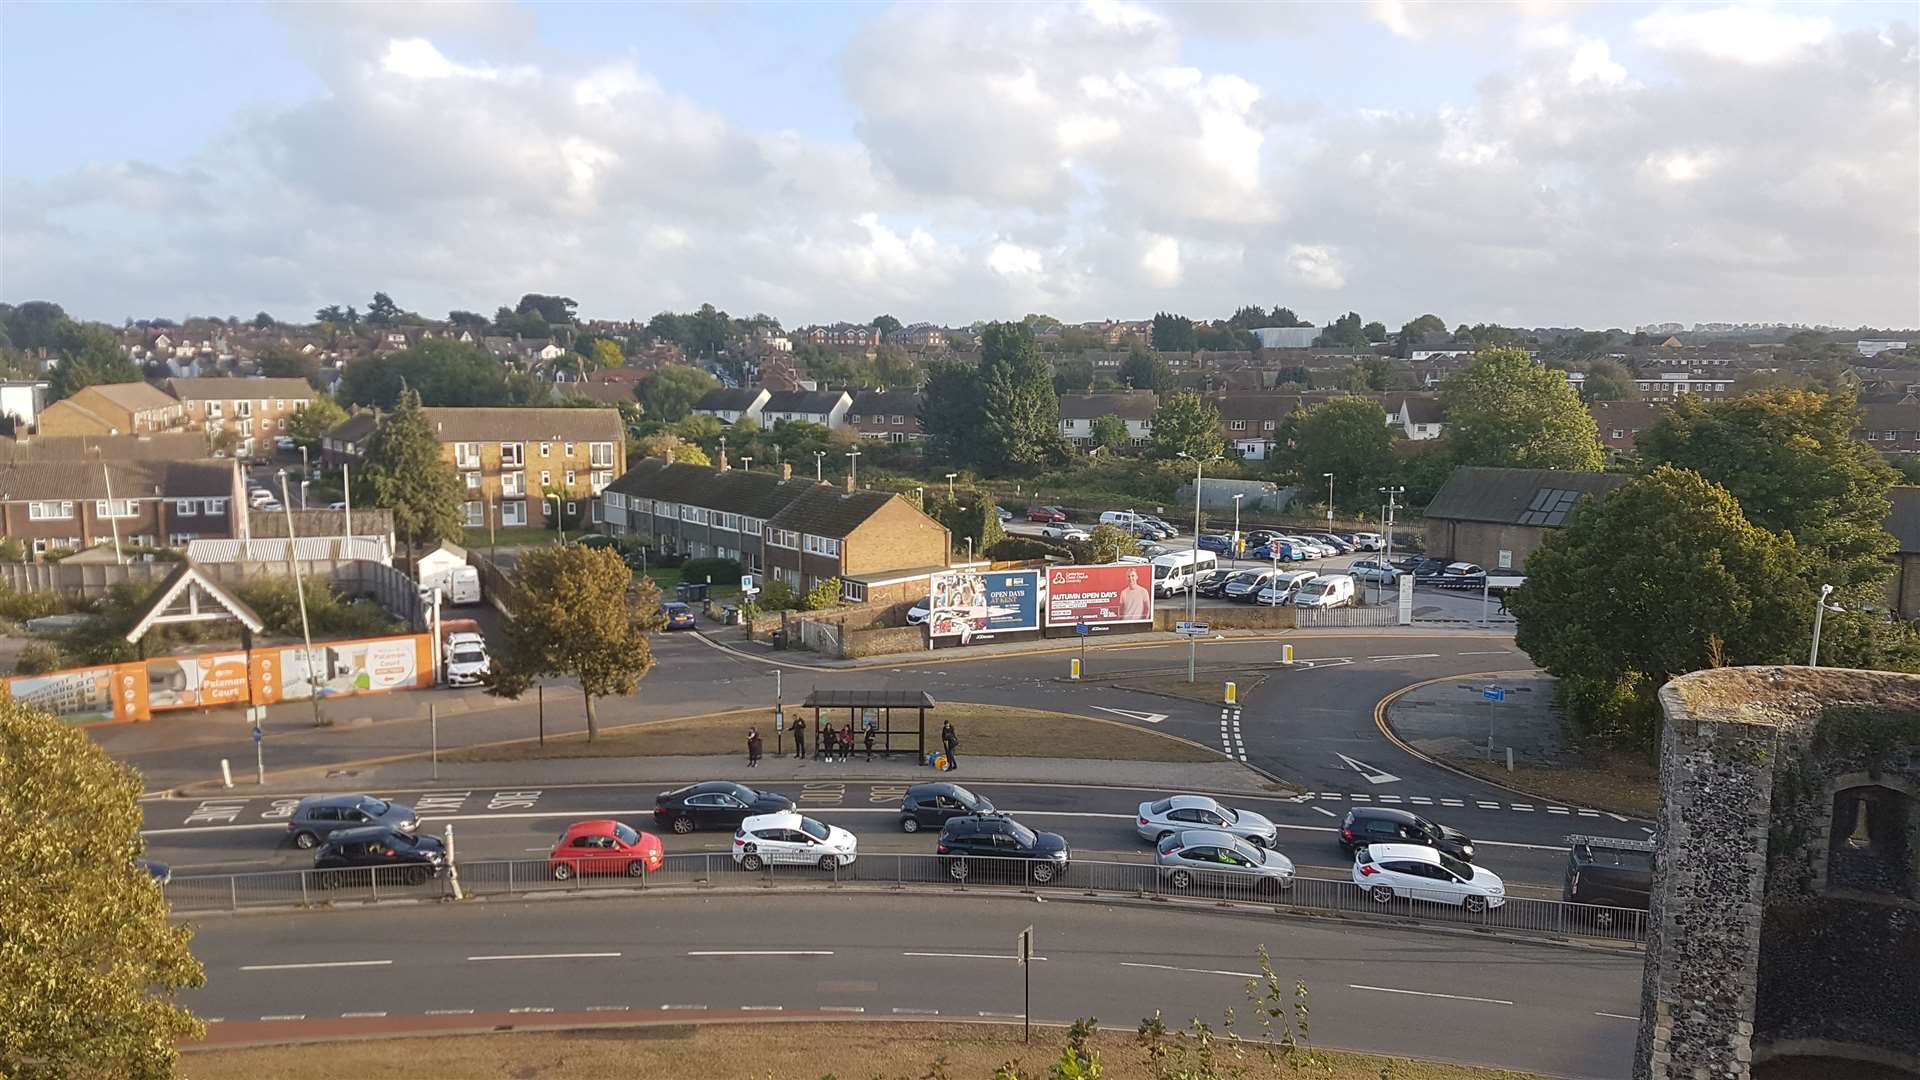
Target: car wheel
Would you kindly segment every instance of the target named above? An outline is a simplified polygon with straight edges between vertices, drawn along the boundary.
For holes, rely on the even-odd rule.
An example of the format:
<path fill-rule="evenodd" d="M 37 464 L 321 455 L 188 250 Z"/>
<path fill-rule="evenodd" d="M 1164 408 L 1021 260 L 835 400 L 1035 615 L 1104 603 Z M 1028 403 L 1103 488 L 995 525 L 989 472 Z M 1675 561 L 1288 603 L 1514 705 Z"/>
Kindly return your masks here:
<path fill-rule="evenodd" d="M 1463 901 L 1463 907 L 1466 912 L 1473 915 L 1480 915 L 1485 913 L 1488 907 L 1486 899 L 1480 896 L 1466 896 Z"/>
<path fill-rule="evenodd" d="M 917 832 L 920 828 L 919 822 L 913 816 L 906 816 L 902 818 L 902 827 L 904 832 L 911 833 Z"/>
<path fill-rule="evenodd" d="M 626 869 L 627 876 L 637 878 L 644 876 L 646 869 L 644 861 L 638 859 L 629 862 Z"/>
<path fill-rule="evenodd" d="M 1175 834 L 1171 831 L 1160 831 L 1155 839 L 1156 846 Z"/>
<path fill-rule="evenodd" d="M 970 866 L 966 861 L 956 859 L 950 861 L 948 865 L 948 874 L 954 881 L 965 881 L 970 875 Z"/>
<path fill-rule="evenodd" d="M 762 858 L 756 854 L 748 853 L 741 858 L 740 865 L 746 871 L 757 871 L 763 868 L 765 864 Z"/>
<path fill-rule="evenodd" d="M 304 849 L 312 849 L 318 844 L 318 836 L 311 832 L 302 831 L 295 833 L 293 840 L 295 846 Z"/>
<path fill-rule="evenodd" d="M 1389 886 L 1377 885 L 1370 888 L 1370 896 L 1376 903 L 1385 904 L 1390 903 L 1394 897 L 1394 892 Z"/>
<path fill-rule="evenodd" d="M 424 884 L 429 880 L 430 872 L 426 867 L 417 866 L 409 868 L 404 872 L 403 881 L 406 885 L 417 886 Z"/>
<path fill-rule="evenodd" d="M 1187 870 L 1175 870 L 1169 879 L 1170 884 L 1176 889 L 1185 891 L 1192 886 L 1192 875 Z"/>
<path fill-rule="evenodd" d="M 1047 884 L 1054 880 L 1057 875 L 1057 869 L 1049 863 L 1040 862 L 1034 864 L 1031 868 L 1030 877 L 1033 882 L 1039 884 Z"/>
<path fill-rule="evenodd" d="M 566 881 L 574 878 L 574 870 L 572 866 L 563 862 L 554 864 L 551 870 L 551 876 L 557 881 Z"/>
<path fill-rule="evenodd" d="M 822 855 L 818 862 L 819 868 L 826 871 L 833 871 L 837 869 L 838 865 L 837 857 L 832 855 Z"/>
<path fill-rule="evenodd" d="M 682 815 L 675 818 L 671 825 L 672 831 L 678 834 L 689 834 L 695 830 L 695 822 L 690 816 Z"/>

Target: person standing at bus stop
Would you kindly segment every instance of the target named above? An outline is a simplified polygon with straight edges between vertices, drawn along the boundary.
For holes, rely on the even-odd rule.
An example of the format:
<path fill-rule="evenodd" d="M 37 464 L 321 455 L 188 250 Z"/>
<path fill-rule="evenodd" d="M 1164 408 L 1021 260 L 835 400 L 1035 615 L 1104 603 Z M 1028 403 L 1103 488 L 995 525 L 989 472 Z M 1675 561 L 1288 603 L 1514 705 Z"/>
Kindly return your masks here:
<path fill-rule="evenodd" d="M 947 763 L 947 771 L 957 770 L 957 761 L 956 752 L 958 741 L 957 734 L 950 719 L 943 723 L 941 734 L 941 740 Z"/>
<path fill-rule="evenodd" d="M 748 767 L 757 767 L 762 754 L 762 740 L 756 728 L 750 728 L 747 739 L 748 759 Z"/>
<path fill-rule="evenodd" d="M 796 715 L 791 726 L 794 743 L 794 758 L 804 760 L 805 756 L 804 729 L 805 731 L 804 717 Z"/>

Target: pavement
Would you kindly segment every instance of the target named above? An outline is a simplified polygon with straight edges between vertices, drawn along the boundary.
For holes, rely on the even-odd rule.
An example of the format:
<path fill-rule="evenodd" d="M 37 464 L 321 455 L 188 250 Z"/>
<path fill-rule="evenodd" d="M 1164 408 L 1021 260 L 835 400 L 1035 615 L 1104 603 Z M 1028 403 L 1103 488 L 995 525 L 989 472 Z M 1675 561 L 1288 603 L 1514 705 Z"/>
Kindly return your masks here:
<path fill-rule="evenodd" d="M 1630 1072 L 1639 1001 L 1641 958 L 1369 926 L 1366 930 L 1181 907 L 1175 929 L 1165 909 L 968 894 L 894 898 L 852 894 L 778 897 L 719 895 L 393 908 L 208 920 L 198 925 L 193 948 L 207 966 L 208 985 L 181 995 L 221 1044 L 486 1027 L 499 1015 L 518 1028 L 591 1012 L 601 1024 L 666 1017 L 688 1021 L 744 1012 L 762 1020 L 828 1014 L 844 1019 L 1018 1019 L 1023 1014 L 1022 973 L 1011 956 L 1015 935 L 1032 927 L 1031 1010 L 1036 1022 L 1094 1016 L 1123 1027 L 1161 1010 L 1171 1028 L 1195 1017 L 1217 1025 L 1225 1009 L 1247 1014 L 1246 980 L 1260 976 L 1256 950 L 1269 950 L 1281 996 L 1291 999 L 1296 977 L 1310 988 L 1313 1044 L 1577 1077 L 1614 1078 Z"/>
<path fill-rule="evenodd" d="M 1503 761 L 1506 749 L 1512 748 L 1516 764 L 1557 765 L 1566 748 L 1561 715 L 1554 703 L 1555 679 L 1531 668 L 1488 675 L 1471 681 L 1443 679 L 1418 687 L 1395 699 L 1386 710 L 1386 720 L 1396 734 L 1418 751 L 1436 758 L 1479 756 L 1491 761 Z"/>

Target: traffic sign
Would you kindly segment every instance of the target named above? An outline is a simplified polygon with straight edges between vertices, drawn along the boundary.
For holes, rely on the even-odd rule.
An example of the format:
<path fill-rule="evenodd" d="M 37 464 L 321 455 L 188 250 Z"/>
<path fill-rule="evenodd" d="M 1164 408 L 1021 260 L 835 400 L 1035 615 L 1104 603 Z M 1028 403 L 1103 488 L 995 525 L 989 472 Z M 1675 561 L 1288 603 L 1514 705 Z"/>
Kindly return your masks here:
<path fill-rule="evenodd" d="M 754 592 L 754 580 L 752 574 L 743 574 L 740 579 L 740 587 L 743 592 Z"/>
<path fill-rule="evenodd" d="M 1210 625 L 1205 622 L 1199 622 L 1179 621 L 1175 628 L 1176 633 L 1189 636 L 1204 636 L 1210 632 Z"/>
<path fill-rule="evenodd" d="M 259 744 L 263 739 L 263 732 L 260 727 L 255 726 L 251 729 L 252 733 L 252 740 Z"/>
<path fill-rule="evenodd" d="M 1084 637 L 1089 635 L 1090 631 L 1089 625 L 1083 621 L 1075 624 L 1075 631 L 1076 635 Z"/>
<path fill-rule="evenodd" d="M 1025 966 L 1031 959 L 1033 955 L 1033 927 L 1030 925 L 1021 931 L 1016 938 L 1016 945 L 1015 958 L 1020 965 Z"/>
<path fill-rule="evenodd" d="M 1498 702 L 1504 700 L 1505 692 L 1504 688 L 1497 685 L 1491 685 L 1484 688 L 1482 693 L 1485 700 Z"/>

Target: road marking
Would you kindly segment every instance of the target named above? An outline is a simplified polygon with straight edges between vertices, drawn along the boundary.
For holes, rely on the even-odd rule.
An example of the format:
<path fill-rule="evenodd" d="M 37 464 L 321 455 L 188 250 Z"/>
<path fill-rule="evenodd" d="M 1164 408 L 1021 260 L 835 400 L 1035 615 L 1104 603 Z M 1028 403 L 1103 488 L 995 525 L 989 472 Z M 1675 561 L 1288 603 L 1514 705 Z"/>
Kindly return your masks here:
<path fill-rule="evenodd" d="M 555 1011 L 553 1007 L 514 1007 L 509 1009 L 509 1014 L 542 1013 L 551 1013 Z"/>
<path fill-rule="evenodd" d="M 250 965 L 243 965 L 238 969 L 242 971 L 258 971 L 373 966 L 386 966 L 394 963 L 390 958 L 381 960 L 370 960 Z"/>
<path fill-rule="evenodd" d="M 1003 960 L 1014 960 L 1018 958 L 1009 954 L 983 954 L 928 952 L 904 952 L 900 955 L 910 957 L 933 958 L 957 958 Z M 1033 956 L 1028 959 L 1036 961 L 1044 961 L 1048 959 L 1043 956 Z"/>
<path fill-rule="evenodd" d="M 939 1015 L 939 1010 L 933 1009 L 922 1009 L 902 1008 L 896 1007 L 891 1010 L 893 1014 L 912 1015 Z"/>
<path fill-rule="evenodd" d="M 1423 805 L 1431 805 L 1433 800 L 1429 797 L 1417 796 L 1409 796 L 1407 801 L 1414 804 Z"/>
<path fill-rule="evenodd" d="M 1336 754 L 1337 757 L 1350 768 L 1374 785 L 1397 782 L 1401 778 L 1343 754 Z"/>
<path fill-rule="evenodd" d="M 739 1007 L 741 1011 L 783 1011 L 785 1006 L 779 1005 L 743 1005 Z"/>
<path fill-rule="evenodd" d="M 1501 804 L 1497 802 L 1482 800 L 1476 800 L 1476 804 L 1479 808 L 1486 809 L 1501 809 Z"/>
<path fill-rule="evenodd" d="M 1013 1019 L 1025 1019 L 1025 1014 L 1018 1014 L 997 1012 L 981 1011 L 976 1014 L 982 1018 Z"/>
<path fill-rule="evenodd" d="M 472 1015 L 475 1010 L 471 1009 L 436 1009 L 426 1011 L 426 1015 Z"/>
<path fill-rule="evenodd" d="M 1151 724 L 1158 724 L 1169 718 L 1167 714 L 1153 712 L 1129 710 L 1099 706 L 1091 706 L 1095 709 Z"/>
<path fill-rule="evenodd" d="M 367 1011 L 365 1012 L 345 1012 L 341 1014 L 341 1018 L 384 1018 L 389 1014 L 385 1011 Z"/>
<path fill-rule="evenodd" d="M 865 1012 L 865 1008 L 860 1006 L 833 1006 L 820 1006 L 818 1011 L 825 1012 L 829 1012 L 852 1013 L 857 1014 Z"/>
<path fill-rule="evenodd" d="M 467 957 L 467 961 L 504 961 L 527 960 L 591 958 L 617 958 L 621 956 L 621 952 L 586 952 L 582 953 L 527 954 L 481 955 Z"/>
<path fill-rule="evenodd" d="M 263 1021 L 297 1021 L 306 1019 L 305 1014 L 277 1014 L 275 1015 L 267 1015 L 260 1018 Z"/>
<path fill-rule="evenodd" d="M 1226 976 L 1257 979 L 1264 978 L 1261 974 L 1226 970 L 1198 969 L 1158 964 L 1131 962 L 1121 962 L 1121 966 L 1148 969 Z"/>
<path fill-rule="evenodd" d="M 1596 811 L 1588 809 L 1580 809 L 1576 811 L 1579 816 L 1588 817 L 1598 817 L 1599 813 Z"/>
<path fill-rule="evenodd" d="M 1378 662 L 1432 658 L 1437 658 L 1439 654 L 1427 653 L 1429 654 L 1413 654 L 1378 656 L 1371 656 L 1366 659 Z"/>
<path fill-rule="evenodd" d="M 1629 818 L 1618 813 L 1608 812 L 1607 816 L 1611 817 L 1620 822 L 1628 822 Z"/>
<path fill-rule="evenodd" d="M 1556 807 L 1550 806 L 1546 808 L 1546 812 L 1553 814 L 1566 815 L 1570 813 L 1569 809 L 1565 807 Z"/>
<path fill-rule="evenodd" d="M 1637 1022 L 1642 1018 L 1638 1016 L 1595 1011 L 1594 1015 L 1602 1017 Z"/>
<path fill-rule="evenodd" d="M 1456 807 L 1464 807 L 1464 800 L 1443 798 L 1439 800 L 1441 806 Z"/>
<path fill-rule="evenodd" d="M 1379 802 L 1385 804 L 1396 804 L 1401 803 L 1402 799 L 1398 796 L 1382 794 L 1378 798 Z"/>
<path fill-rule="evenodd" d="M 585 1011 L 629 1011 L 632 1006 L 624 1005 L 593 1005 L 587 1007 Z"/>
<path fill-rule="evenodd" d="M 1535 808 L 1530 804 L 1519 803 L 1511 804 L 1511 809 L 1519 811 L 1530 812 Z"/>
<path fill-rule="evenodd" d="M 661 1006 L 661 1010 L 704 1010 L 709 1007 L 702 1004 L 666 1004 Z"/>
<path fill-rule="evenodd" d="M 1355 984 L 1349 984 L 1352 989 L 1416 996 L 1484 1003 L 1498 1004 L 1512 1006 L 1514 1002 L 1507 1000 L 1486 998 L 1383 987 Z"/>
<path fill-rule="evenodd" d="M 831 951 L 807 950 L 709 950 L 705 951 L 688 951 L 686 956 L 711 957 L 778 956 L 830 956 L 835 954 Z"/>
<path fill-rule="evenodd" d="M 1333 812 L 1317 806 L 1314 806 L 1310 808 L 1330 818 L 1334 818 L 1340 816 Z"/>
<path fill-rule="evenodd" d="M 1464 656 L 1507 655 L 1511 650 L 1492 650 L 1490 651 L 1471 651 L 1461 652 L 1455 655 Z"/>

